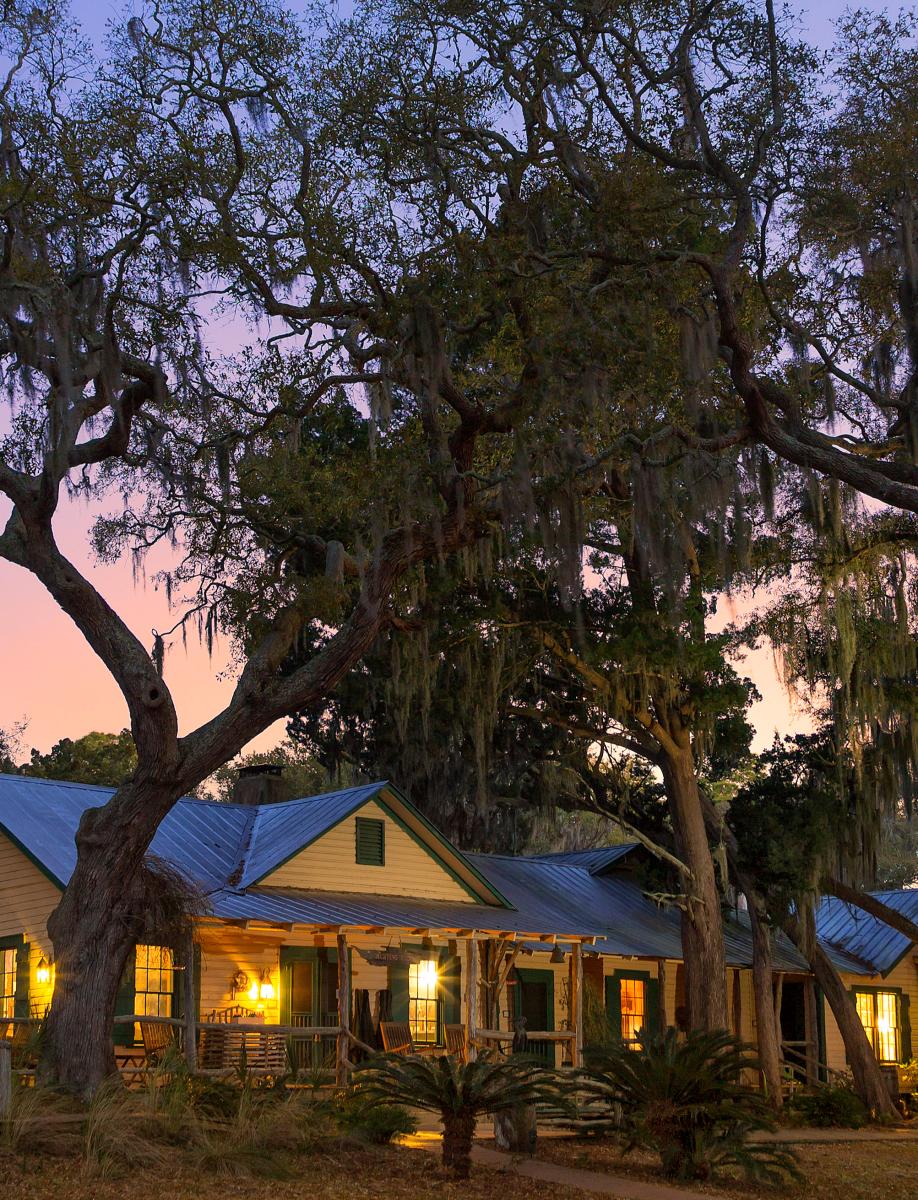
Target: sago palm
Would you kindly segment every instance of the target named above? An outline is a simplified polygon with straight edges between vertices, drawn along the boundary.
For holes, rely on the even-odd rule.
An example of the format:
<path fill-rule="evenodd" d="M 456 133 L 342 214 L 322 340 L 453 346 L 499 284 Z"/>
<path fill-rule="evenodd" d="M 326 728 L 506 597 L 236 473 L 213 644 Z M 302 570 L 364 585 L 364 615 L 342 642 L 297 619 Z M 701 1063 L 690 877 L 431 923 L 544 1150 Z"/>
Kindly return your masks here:
<path fill-rule="evenodd" d="M 749 1053 L 750 1048 L 725 1032 L 693 1031 L 681 1039 L 673 1028 L 660 1035 L 641 1039 L 637 1049 L 622 1044 L 588 1055 L 587 1091 L 622 1110 L 623 1153 L 640 1146 L 660 1155 L 663 1171 L 668 1177 L 706 1179 L 721 1166 L 736 1165 L 754 1177 L 779 1182 L 786 1173 L 796 1177 L 795 1161 L 791 1152 L 776 1144 L 749 1140 L 753 1132 L 775 1128 L 770 1109 L 762 1094 L 743 1083 L 743 1073 L 758 1070 L 757 1060 Z"/>
<path fill-rule="evenodd" d="M 558 1075 L 541 1064 L 519 1056 L 509 1059 L 484 1054 L 474 1061 L 462 1063 L 447 1055 L 432 1057 L 384 1055 L 370 1061 L 355 1071 L 355 1082 L 361 1092 L 381 1102 L 396 1103 L 437 1113 L 443 1122 L 442 1162 L 460 1178 L 468 1178 L 476 1119 L 480 1116 L 519 1105 L 549 1102 L 555 1105 L 563 1103 Z"/>

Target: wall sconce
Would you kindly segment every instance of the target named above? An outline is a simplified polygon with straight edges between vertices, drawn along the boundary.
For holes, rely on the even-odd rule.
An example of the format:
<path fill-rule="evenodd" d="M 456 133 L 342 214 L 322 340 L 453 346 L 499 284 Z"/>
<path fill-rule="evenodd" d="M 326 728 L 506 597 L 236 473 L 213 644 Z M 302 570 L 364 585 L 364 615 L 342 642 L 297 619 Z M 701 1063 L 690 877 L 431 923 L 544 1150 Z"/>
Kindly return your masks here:
<path fill-rule="evenodd" d="M 42 955 L 39 960 L 36 969 L 36 980 L 39 985 L 50 985 L 52 973 L 52 964 Z"/>
<path fill-rule="evenodd" d="M 262 972 L 261 979 L 259 985 L 259 998 L 262 1000 L 273 1000 L 275 995 L 275 989 L 271 977 L 269 968 L 265 968 Z"/>

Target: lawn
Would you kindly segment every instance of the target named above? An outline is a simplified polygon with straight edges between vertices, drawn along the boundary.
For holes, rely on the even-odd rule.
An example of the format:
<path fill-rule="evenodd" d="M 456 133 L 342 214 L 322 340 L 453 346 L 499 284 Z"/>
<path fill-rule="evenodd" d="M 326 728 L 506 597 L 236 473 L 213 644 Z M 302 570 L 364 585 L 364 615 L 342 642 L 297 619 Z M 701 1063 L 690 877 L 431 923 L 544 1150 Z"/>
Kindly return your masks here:
<path fill-rule="evenodd" d="M 539 1184 L 527 1179 L 475 1167 L 470 1180 L 462 1183 L 451 1180 L 440 1168 L 437 1158 L 429 1152 L 395 1147 L 347 1148 L 336 1154 L 304 1156 L 294 1179 L 261 1179 L 195 1171 L 178 1163 L 173 1171 L 129 1170 L 107 1179 L 84 1175 L 81 1161 L 32 1155 L 17 1157 L 0 1155 L 5 1197 L 12 1200 L 121 1200 L 279 1200 L 408 1200 L 495 1200 L 571 1200 L 587 1200 L 582 1192 Z"/>
<path fill-rule="evenodd" d="M 914 1200 L 918 1193 L 918 1144 L 917 1140 L 908 1142 L 859 1142 L 795 1146 L 800 1168 L 807 1182 L 801 1184 L 788 1183 L 778 1188 L 757 1185 L 723 1177 L 709 1185 L 678 1184 L 698 1191 L 700 1195 L 717 1193 L 732 1200 L 784 1197 L 802 1200 Z M 654 1157 L 636 1153 L 622 1159 L 616 1141 L 603 1139 L 592 1140 L 542 1139 L 538 1154 L 541 1159 L 574 1167 L 661 1181 Z"/>

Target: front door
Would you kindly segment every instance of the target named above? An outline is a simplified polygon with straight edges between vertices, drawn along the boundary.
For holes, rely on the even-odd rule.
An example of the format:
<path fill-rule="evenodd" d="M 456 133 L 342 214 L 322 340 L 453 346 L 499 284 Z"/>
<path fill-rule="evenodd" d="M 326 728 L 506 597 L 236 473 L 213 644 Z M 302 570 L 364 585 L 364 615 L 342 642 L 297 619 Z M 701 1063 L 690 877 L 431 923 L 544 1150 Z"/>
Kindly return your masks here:
<path fill-rule="evenodd" d="M 337 984 L 338 980 L 337 949 L 282 947 L 280 956 L 281 968 L 281 994 L 280 1001 L 281 1023 L 300 1028 L 338 1025 Z M 331 1038 L 314 1041 L 297 1038 L 291 1041 L 290 1058 L 296 1069 L 317 1070 L 334 1064 L 334 1042 Z"/>
<path fill-rule="evenodd" d="M 526 1018 L 526 1031 L 552 1031 L 554 1027 L 554 973 L 549 970 L 527 969 L 516 969 L 516 984 L 514 990 L 514 1016 Z M 554 1042 L 530 1042 L 529 1052 L 544 1058 L 550 1063 L 554 1063 Z"/>

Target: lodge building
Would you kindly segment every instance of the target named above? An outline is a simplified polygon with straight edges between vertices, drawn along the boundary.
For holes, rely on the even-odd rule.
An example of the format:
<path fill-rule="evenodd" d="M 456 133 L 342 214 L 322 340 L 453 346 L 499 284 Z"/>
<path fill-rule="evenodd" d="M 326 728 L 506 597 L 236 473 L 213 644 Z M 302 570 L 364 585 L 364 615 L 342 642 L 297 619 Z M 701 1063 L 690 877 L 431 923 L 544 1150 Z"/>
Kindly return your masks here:
<path fill-rule="evenodd" d="M 389 782 L 377 782 L 278 804 L 261 802 L 256 786 L 232 804 L 189 798 L 177 802 L 156 833 L 150 852 L 171 864 L 204 898 L 194 922 L 193 949 L 138 945 L 119 994 L 118 1013 L 179 1017 L 190 995 L 200 1021 L 236 1020 L 303 1029 L 351 1025 L 366 1042 L 380 1017 L 408 1024 L 415 1045 L 444 1044 L 446 1027 L 465 1027 L 469 1037 L 499 1042 L 520 1015 L 548 1060 L 576 1063 L 598 1020 L 627 1041 L 641 1029 L 682 1021 L 684 1006 L 679 913 L 645 896 L 635 871 L 644 851 L 634 843 L 526 858 L 461 853 Z M 53 989 L 52 949 L 45 926 L 76 863 L 75 833 L 83 810 L 106 803 L 112 789 L 16 776 L 0 776 L 0 1018 L 43 1016 Z M 857 909 L 829 898 L 818 911 L 818 937 L 842 974 L 881 1063 L 897 1064 L 911 1059 L 910 1001 L 918 995 L 916 948 L 905 936 Z M 775 989 L 787 1059 L 814 1079 L 827 1068 L 845 1070 L 845 1051 L 835 1022 L 798 951 L 781 935 L 774 946 Z M 749 924 L 739 910 L 724 918 L 730 1022 L 737 1035 L 756 1041 Z M 880 894 L 885 902 L 918 921 L 918 889 Z M 297 1067 L 314 1065 L 322 1038 L 297 1042 Z M 140 1033 L 129 1021 L 116 1026 L 116 1043 L 131 1043 Z"/>

